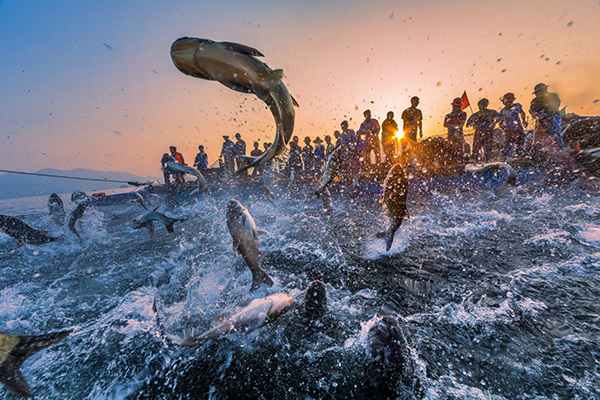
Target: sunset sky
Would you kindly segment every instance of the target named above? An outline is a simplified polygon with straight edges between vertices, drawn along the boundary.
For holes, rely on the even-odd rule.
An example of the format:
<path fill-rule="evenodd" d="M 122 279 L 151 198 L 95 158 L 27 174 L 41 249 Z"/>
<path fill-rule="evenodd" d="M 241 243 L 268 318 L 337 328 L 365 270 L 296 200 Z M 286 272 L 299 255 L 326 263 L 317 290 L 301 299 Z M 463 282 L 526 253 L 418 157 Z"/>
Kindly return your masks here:
<path fill-rule="evenodd" d="M 220 152 L 223 134 L 241 133 L 250 149 L 254 140 L 272 141 L 275 130 L 271 114 L 257 97 L 234 92 L 216 82 L 188 77 L 175 69 L 169 55 L 170 44 L 182 35 L 243 43 L 261 50 L 269 67 L 284 69 L 286 86 L 298 102 L 295 134 L 302 137 L 332 134 L 343 119 L 351 119 L 350 126 L 356 130 L 367 107 L 380 122 L 390 110 L 395 112 L 397 121 L 413 95 L 421 97 L 425 136 L 443 134 L 442 121 L 452 99 L 466 90 L 475 111 L 478 99 L 488 97 L 491 108 L 500 109 L 500 96 L 511 90 L 527 111 L 535 83 L 544 82 L 559 94 L 568 111 L 583 115 L 600 115 L 600 0 L 483 1 L 479 0 L 444 1 L 432 0 L 378 1 L 151 1 L 145 0 L 55 1 L 0 0 L 0 90 L 0 169 L 35 171 L 43 168 L 116 170 L 159 177 L 159 160 L 169 145 L 176 145 L 191 165 L 199 143 L 206 145 L 211 165 Z"/>

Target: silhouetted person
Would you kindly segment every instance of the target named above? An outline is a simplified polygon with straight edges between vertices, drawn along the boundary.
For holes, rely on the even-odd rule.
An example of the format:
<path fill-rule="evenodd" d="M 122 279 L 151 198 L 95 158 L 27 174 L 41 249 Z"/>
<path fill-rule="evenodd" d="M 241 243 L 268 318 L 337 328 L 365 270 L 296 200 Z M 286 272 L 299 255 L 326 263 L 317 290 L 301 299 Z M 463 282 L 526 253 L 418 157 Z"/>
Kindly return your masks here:
<path fill-rule="evenodd" d="M 322 144 L 323 140 L 318 136 L 312 141 L 315 143 L 314 156 L 314 171 L 320 171 L 324 165 L 327 159 L 325 146 Z"/>
<path fill-rule="evenodd" d="M 473 141 L 472 153 L 472 157 L 475 162 L 478 160 L 479 153 L 482 148 L 484 151 L 484 163 L 489 161 L 493 143 L 493 131 L 495 126 L 500 119 L 500 114 L 494 110 L 488 109 L 489 100 L 483 97 L 478 103 L 479 111 L 471 115 L 467 121 L 465 126 L 473 126 L 475 130 Z"/>
<path fill-rule="evenodd" d="M 371 152 L 375 151 L 376 164 L 380 164 L 381 160 L 380 141 L 379 136 L 380 126 L 378 121 L 371 117 L 371 110 L 365 110 L 363 114 L 365 118 L 360 127 L 358 133 L 359 137 L 363 135 L 365 139 L 364 150 L 365 163 L 370 164 Z"/>
<path fill-rule="evenodd" d="M 540 125 L 546 132 L 556 143 L 560 148 L 564 150 L 563 141 L 561 131 L 561 117 L 559 109 L 561 102 L 559 97 L 556 93 L 548 92 L 548 84 L 540 83 L 535 86 L 533 93 L 536 97 L 531 101 L 530 110 L 531 115 L 537 120 L 536 131 Z"/>
<path fill-rule="evenodd" d="M 423 137 L 422 122 L 423 117 L 421 110 L 417 109 L 417 107 L 420 101 L 421 100 L 415 96 L 411 98 L 411 106 L 403 111 L 401 118 L 403 121 L 403 139 L 406 138 L 411 140 L 415 142 L 417 141 L 417 133 L 419 133 L 421 138 Z"/>
<path fill-rule="evenodd" d="M 387 114 L 387 118 L 383 121 L 381 125 L 383 150 L 386 156 L 386 162 L 390 163 L 393 159 L 396 149 L 396 134 L 398 131 L 398 126 L 394 119 L 394 114 L 391 110 Z"/>
<path fill-rule="evenodd" d="M 325 137 L 326 149 L 326 157 L 328 158 L 335 149 L 337 147 L 332 143 L 332 139 L 330 135 L 326 135 Z"/>
<path fill-rule="evenodd" d="M 224 142 L 222 146 L 222 150 L 220 156 L 223 161 L 223 170 L 226 175 L 232 175 L 235 167 L 234 162 L 235 155 L 234 142 L 230 140 L 228 135 L 223 135 Z"/>
<path fill-rule="evenodd" d="M 236 140 L 236 141 L 234 145 L 234 155 L 236 162 L 237 166 L 237 170 L 239 170 L 245 165 L 243 159 L 243 158 L 246 154 L 246 143 L 241 138 L 241 134 L 237 132 L 235 136 Z M 243 172 L 247 174 L 246 170 Z"/>
<path fill-rule="evenodd" d="M 452 162 L 461 163 L 464 150 L 464 137 L 463 130 L 467 117 L 466 112 L 461 110 L 462 102 L 461 98 L 455 98 L 452 102 L 452 111 L 444 117 L 444 125 L 448 130 L 447 138 L 448 144 L 451 149 L 451 154 L 449 155 L 453 158 Z"/>
<path fill-rule="evenodd" d="M 253 157 L 258 157 L 262 155 L 263 153 L 264 152 L 259 149 L 259 144 L 258 142 L 254 142 L 253 144 L 254 148 L 251 152 L 250 155 Z M 254 167 L 253 169 L 252 176 L 256 176 L 260 171 L 260 168 L 258 167 Z"/>
<path fill-rule="evenodd" d="M 306 136 L 304 140 L 305 145 L 302 149 L 302 157 L 304 165 L 304 170 L 306 175 L 310 175 L 314 169 L 314 149 L 312 145 L 311 146 L 311 141 L 310 137 Z"/>
<path fill-rule="evenodd" d="M 294 136 L 289 144 L 289 154 L 288 163 L 290 170 L 290 181 L 289 186 L 292 186 L 294 184 L 295 180 L 302 170 L 302 164 L 301 149 L 298 143 L 299 141 L 299 136 Z"/>
<path fill-rule="evenodd" d="M 503 153 L 505 157 L 511 157 L 514 155 L 522 155 L 524 149 L 525 137 L 524 127 L 527 127 L 526 115 L 520 103 L 514 103 L 515 99 L 515 95 L 510 92 L 504 95 L 501 100 L 505 106 L 500 111 L 501 118 L 500 126 L 504 133 L 505 140 Z"/>
<path fill-rule="evenodd" d="M 340 136 L 341 138 L 341 132 L 336 130 L 335 132 L 334 130 L 334 138 L 336 139 L 335 146 L 336 148 L 340 146 L 341 145 L 341 141 Z"/>

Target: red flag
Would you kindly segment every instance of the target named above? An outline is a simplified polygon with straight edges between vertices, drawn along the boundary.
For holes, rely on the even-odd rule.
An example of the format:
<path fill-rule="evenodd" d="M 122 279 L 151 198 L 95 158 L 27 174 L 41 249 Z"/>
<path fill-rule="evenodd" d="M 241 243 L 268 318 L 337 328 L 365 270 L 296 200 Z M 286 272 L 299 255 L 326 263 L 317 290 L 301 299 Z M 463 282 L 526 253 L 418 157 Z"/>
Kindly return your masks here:
<path fill-rule="evenodd" d="M 460 109 L 463 110 L 470 106 L 470 103 L 466 93 L 466 91 L 465 90 L 461 97 L 462 104 Z"/>

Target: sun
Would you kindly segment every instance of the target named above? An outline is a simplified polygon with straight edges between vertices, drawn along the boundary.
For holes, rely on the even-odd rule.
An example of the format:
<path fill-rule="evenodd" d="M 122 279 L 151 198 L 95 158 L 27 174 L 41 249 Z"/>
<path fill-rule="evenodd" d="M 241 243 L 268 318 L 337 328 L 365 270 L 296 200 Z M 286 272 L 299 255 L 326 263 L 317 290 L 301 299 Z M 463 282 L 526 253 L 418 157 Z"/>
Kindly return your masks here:
<path fill-rule="evenodd" d="M 401 140 L 403 138 L 404 134 L 402 130 L 398 130 L 394 135 L 394 136 L 397 140 Z"/>

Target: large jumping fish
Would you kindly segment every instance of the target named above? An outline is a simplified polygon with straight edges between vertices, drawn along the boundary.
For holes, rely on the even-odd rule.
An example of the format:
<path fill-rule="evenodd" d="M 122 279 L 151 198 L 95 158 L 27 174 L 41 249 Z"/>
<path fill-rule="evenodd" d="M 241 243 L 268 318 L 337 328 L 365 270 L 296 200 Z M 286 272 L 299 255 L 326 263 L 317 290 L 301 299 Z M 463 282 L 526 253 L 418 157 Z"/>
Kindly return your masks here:
<path fill-rule="evenodd" d="M 408 189 L 408 180 L 403 167 L 399 164 L 395 164 L 389 171 L 384 182 L 384 186 L 383 203 L 387 209 L 387 213 L 390 220 L 390 226 L 386 231 L 378 234 L 377 237 L 386 239 L 386 251 L 389 251 L 393 243 L 395 233 L 401 225 L 404 218 L 409 217 L 406 204 Z"/>
<path fill-rule="evenodd" d="M 150 235 L 152 236 L 154 229 L 154 221 L 161 221 L 165 226 L 166 230 L 170 233 L 174 233 L 174 228 L 173 226 L 175 222 L 183 222 L 187 220 L 187 218 L 172 218 L 165 215 L 161 213 L 157 212 L 158 206 L 152 211 L 147 213 L 138 219 L 133 220 L 133 229 L 140 229 L 144 227 L 148 227 L 150 231 Z"/>
<path fill-rule="evenodd" d="M 49 242 L 56 241 L 58 237 L 49 236 L 47 231 L 37 230 L 32 228 L 22 221 L 16 218 L 4 215 L 0 215 L 0 229 L 10 236 L 17 240 L 19 247 L 25 244 L 41 245 Z"/>
<path fill-rule="evenodd" d="M 225 319 L 209 330 L 197 336 L 188 334 L 184 337 L 168 334 L 165 335 L 173 342 L 182 346 L 193 347 L 199 346 L 205 342 L 231 333 L 243 330 L 250 331 L 268 323 L 272 322 L 292 307 L 294 300 L 289 294 L 277 293 L 264 298 L 253 300 L 245 307 L 230 317 Z"/>
<path fill-rule="evenodd" d="M 488 163 L 481 166 L 475 167 L 467 171 L 473 174 L 483 174 L 488 172 L 492 172 L 505 171 L 507 174 L 507 178 L 504 185 L 509 185 L 516 186 L 516 173 L 514 169 L 508 164 L 503 162 L 495 162 L 493 163 Z"/>
<path fill-rule="evenodd" d="M 327 296 L 325 284 L 319 280 L 315 280 L 310 283 L 306 291 L 304 305 L 304 317 L 309 324 L 314 324 L 318 321 L 325 315 L 327 308 Z"/>
<path fill-rule="evenodd" d="M 367 355 L 364 367 L 371 398 L 384 399 L 412 399 L 416 397 L 420 398 L 423 394 L 420 381 L 416 373 L 416 366 L 411 354 L 400 323 L 397 318 L 390 316 L 384 316 L 368 331 Z"/>
<path fill-rule="evenodd" d="M 20 336 L 12 335 L 0 332 L 0 381 L 5 387 L 16 395 L 22 397 L 33 397 L 30 387 L 21 373 L 20 370 L 23 363 L 28 357 L 41 350 L 53 344 L 58 342 L 68 335 L 70 331 L 57 332 L 35 336 Z"/>
<path fill-rule="evenodd" d="M 265 163 L 273 158 L 284 157 L 287 153 L 287 147 L 292 135 L 295 119 L 295 113 L 294 106 L 298 106 L 282 81 L 283 73 L 281 69 L 273 70 L 258 58 L 264 56 L 261 52 L 253 48 L 240 44 L 228 42 L 217 42 L 207 39 L 183 37 L 176 40 L 171 46 L 171 57 L 176 67 L 185 74 L 195 77 L 208 80 L 215 80 L 233 90 L 245 93 L 253 93 L 260 99 L 265 102 L 273 114 L 276 125 L 276 137 L 269 149 L 258 158 L 247 158 L 248 163 L 237 172 Z"/>
<path fill-rule="evenodd" d="M 259 243 L 258 236 L 261 231 L 258 230 L 254 221 L 248 210 L 235 199 L 231 199 L 228 205 L 226 216 L 227 224 L 228 228 L 233 239 L 233 249 L 235 254 L 240 253 L 243 257 L 252 273 L 252 280 L 251 291 L 258 289 L 262 283 L 271 286 L 273 285 L 273 281 L 261 267 L 261 261 L 264 253 L 259 250 Z"/>
<path fill-rule="evenodd" d="M 59 225 L 63 225 L 65 221 L 66 214 L 64 208 L 64 204 L 61 198 L 57 194 L 53 193 L 49 196 L 48 202 L 49 214 L 55 224 Z"/>
<path fill-rule="evenodd" d="M 206 187 L 207 183 L 203 175 L 196 169 L 185 164 L 180 163 L 176 162 L 171 162 L 167 162 L 167 167 L 172 170 L 181 172 L 189 174 L 195 176 L 197 185 L 202 188 Z"/>

